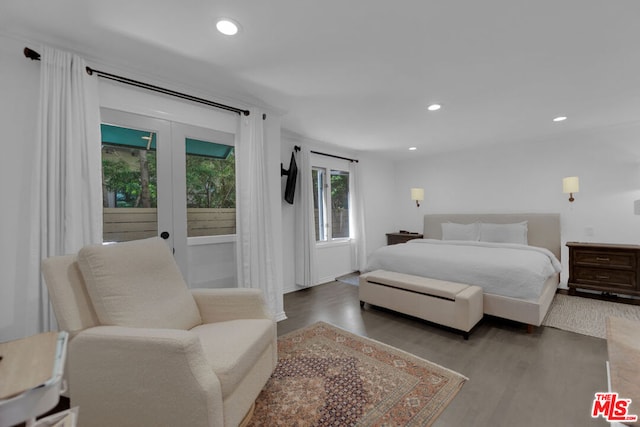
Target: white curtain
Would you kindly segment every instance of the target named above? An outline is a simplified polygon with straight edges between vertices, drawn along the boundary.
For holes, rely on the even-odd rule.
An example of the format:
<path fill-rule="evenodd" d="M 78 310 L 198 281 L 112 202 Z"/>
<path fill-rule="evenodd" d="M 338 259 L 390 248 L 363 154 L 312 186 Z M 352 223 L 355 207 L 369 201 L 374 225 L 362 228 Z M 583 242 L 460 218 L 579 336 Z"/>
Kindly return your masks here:
<path fill-rule="evenodd" d="M 248 116 L 241 116 L 236 147 L 236 232 L 237 236 L 236 249 L 238 287 L 257 288 L 262 289 L 267 303 L 275 315 L 280 314 L 279 300 L 282 294 L 276 282 L 275 255 L 272 232 L 272 215 L 269 203 L 271 199 L 265 160 L 267 156 L 264 135 L 263 113 L 256 109 Z"/>
<path fill-rule="evenodd" d="M 349 211 L 350 215 L 350 228 L 352 269 L 355 271 L 364 271 L 366 264 L 365 212 L 364 211 L 364 199 L 361 182 L 362 180 L 360 176 L 358 162 L 351 162 L 349 174 L 350 178 L 350 207 Z"/>
<path fill-rule="evenodd" d="M 302 146 L 299 157 L 298 192 L 295 199 L 295 275 L 296 284 L 305 287 L 311 286 L 317 283 L 316 245 L 315 224 L 313 191 L 312 172 L 312 168 L 309 148 Z"/>
<path fill-rule="evenodd" d="M 88 75 L 85 70 L 86 65 L 83 59 L 73 54 L 45 47 L 41 51 L 40 93 L 38 123 L 38 139 L 34 153 L 34 171 L 33 169 L 29 277 L 30 293 L 39 304 L 39 330 L 45 331 L 55 328 L 55 320 L 52 314 L 45 285 L 41 278 L 40 268 L 41 260 L 51 256 L 76 253 L 83 245 L 102 242 L 102 223 L 100 118 L 96 78 Z"/>

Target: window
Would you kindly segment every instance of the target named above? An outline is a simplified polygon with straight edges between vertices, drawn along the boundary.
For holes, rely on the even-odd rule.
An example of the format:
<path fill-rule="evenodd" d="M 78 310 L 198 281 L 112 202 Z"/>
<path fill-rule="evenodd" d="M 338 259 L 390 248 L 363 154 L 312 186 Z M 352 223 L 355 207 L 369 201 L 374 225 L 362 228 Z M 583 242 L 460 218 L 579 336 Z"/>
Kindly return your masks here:
<path fill-rule="evenodd" d="M 157 207 L 157 187 L 156 132 L 133 129 L 105 124 L 101 124 L 102 138 L 103 212 L 103 238 L 104 242 L 123 241 L 152 237 L 158 234 Z"/>
<path fill-rule="evenodd" d="M 186 186 L 187 208 L 187 225 L 188 237 L 223 235 L 235 234 L 235 164 L 234 147 L 207 141 L 203 141 L 186 138 Z"/>
<path fill-rule="evenodd" d="M 312 170 L 316 232 L 316 241 L 329 241 L 337 239 L 344 239 L 349 238 L 349 172 L 336 169 L 318 167 L 314 167 Z"/>

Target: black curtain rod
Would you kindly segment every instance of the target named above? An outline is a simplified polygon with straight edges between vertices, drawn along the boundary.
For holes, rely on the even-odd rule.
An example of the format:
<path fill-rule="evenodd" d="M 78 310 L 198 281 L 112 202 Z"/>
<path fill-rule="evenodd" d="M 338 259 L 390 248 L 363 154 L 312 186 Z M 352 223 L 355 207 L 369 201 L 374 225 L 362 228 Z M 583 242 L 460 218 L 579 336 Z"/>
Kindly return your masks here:
<path fill-rule="evenodd" d="M 349 161 L 350 162 L 354 162 L 358 163 L 359 161 L 360 160 L 344 157 L 331 154 L 314 151 L 310 151 L 311 153 L 324 156 L 340 159 Z"/>
<path fill-rule="evenodd" d="M 340 159 L 358 163 L 359 161 L 360 160 L 340 156 L 314 151 L 309 151 L 314 154 L 326 156 Z M 294 145 L 294 149 L 296 152 L 301 150 L 301 147 L 297 145 Z"/>
<path fill-rule="evenodd" d="M 191 101 L 203 104 L 225 110 L 230 111 L 247 116 L 250 115 L 250 111 L 241 109 L 201 98 L 153 85 L 131 79 L 121 76 L 86 67 L 86 70 L 89 75 L 95 74 L 100 77 L 138 87 L 158 92 Z M 25 58 L 26 57 L 33 60 L 40 60 L 40 54 L 25 46 L 24 51 Z M 265 118 L 263 115 L 263 121 Z"/>

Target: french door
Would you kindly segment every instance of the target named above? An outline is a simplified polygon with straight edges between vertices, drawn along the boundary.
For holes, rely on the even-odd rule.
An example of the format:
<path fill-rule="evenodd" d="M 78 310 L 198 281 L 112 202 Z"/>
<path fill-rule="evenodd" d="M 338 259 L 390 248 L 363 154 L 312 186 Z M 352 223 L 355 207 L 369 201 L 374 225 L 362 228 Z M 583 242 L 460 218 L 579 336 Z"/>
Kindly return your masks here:
<path fill-rule="evenodd" d="M 103 108 L 101 112 L 103 184 L 103 241 L 116 242 L 133 240 L 156 236 L 162 237 L 173 250 L 175 259 L 185 278 L 188 277 L 188 242 L 197 240 L 199 245 L 216 243 L 216 237 L 235 235 L 235 179 L 234 134 L 126 112 Z"/>

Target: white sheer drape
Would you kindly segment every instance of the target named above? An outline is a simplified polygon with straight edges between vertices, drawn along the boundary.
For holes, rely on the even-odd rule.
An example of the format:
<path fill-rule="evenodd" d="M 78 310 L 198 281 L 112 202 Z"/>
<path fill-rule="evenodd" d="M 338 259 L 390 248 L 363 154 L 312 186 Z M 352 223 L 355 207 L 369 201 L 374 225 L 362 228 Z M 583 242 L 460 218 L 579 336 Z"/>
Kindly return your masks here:
<path fill-rule="evenodd" d="M 236 147 L 236 232 L 237 236 L 236 249 L 238 287 L 260 288 L 264 293 L 265 298 L 274 315 L 278 315 L 281 310 L 278 303 L 282 293 L 276 283 L 274 243 L 272 233 L 272 216 L 269 204 L 271 198 L 265 160 L 267 156 L 265 145 L 262 111 L 252 110 L 250 116 L 241 116 Z"/>
<path fill-rule="evenodd" d="M 364 200 L 361 182 L 362 180 L 360 176 L 358 162 L 351 162 L 349 167 L 350 187 L 350 207 L 349 211 L 350 217 L 350 238 L 352 269 L 355 271 L 364 271 L 366 264 L 366 242 L 365 223 Z"/>
<path fill-rule="evenodd" d="M 41 279 L 40 266 L 41 260 L 50 256 L 76 253 L 83 245 L 102 242 L 102 220 L 100 118 L 96 78 L 88 75 L 85 70 L 86 65 L 83 59 L 73 54 L 45 47 L 41 51 L 40 101 L 38 120 L 38 139 L 34 154 L 34 169 L 32 195 L 29 279 L 30 295 L 36 295 L 40 309 L 39 330 L 48 331 L 56 325 L 51 312 L 46 287 Z"/>
<path fill-rule="evenodd" d="M 309 148 L 303 146 L 300 151 L 299 162 L 298 187 L 295 202 L 295 279 L 297 285 L 305 287 L 311 286 L 317 284 L 316 244 L 312 172 L 312 168 Z"/>

